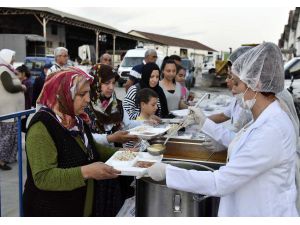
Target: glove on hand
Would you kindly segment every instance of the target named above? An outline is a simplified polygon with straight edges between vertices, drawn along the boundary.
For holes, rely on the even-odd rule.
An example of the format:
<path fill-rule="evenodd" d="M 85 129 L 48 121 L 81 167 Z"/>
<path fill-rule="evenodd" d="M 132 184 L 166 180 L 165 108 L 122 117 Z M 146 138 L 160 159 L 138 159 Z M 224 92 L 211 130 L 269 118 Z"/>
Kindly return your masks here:
<path fill-rule="evenodd" d="M 190 112 L 188 116 L 188 120 L 192 120 L 192 117 L 196 124 L 198 124 L 202 129 L 202 125 L 203 126 L 206 119 L 207 118 L 201 109 L 196 107 L 189 107 Z"/>
<path fill-rule="evenodd" d="M 159 162 L 157 163 L 156 163 L 147 169 L 148 174 L 150 177 L 151 178 L 156 181 L 161 181 L 166 179 L 166 168 L 167 164 Z"/>

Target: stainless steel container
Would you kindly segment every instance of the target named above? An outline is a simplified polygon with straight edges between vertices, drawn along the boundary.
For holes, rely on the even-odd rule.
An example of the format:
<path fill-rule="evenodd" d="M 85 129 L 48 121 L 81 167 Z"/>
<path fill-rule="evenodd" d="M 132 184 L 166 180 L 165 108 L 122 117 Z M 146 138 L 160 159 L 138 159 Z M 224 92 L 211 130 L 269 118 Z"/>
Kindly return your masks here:
<path fill-rule="evenodd" d="M 204 217 L 217 216 L 218 209 L 219 203 L 219 198 L 200 195 L 192 193 L 171 189 L 166 186 L 165 182 L 156 182 L 149 178 L 138 179 L 136 185 L 136 216 L 159 217 Z M 179 161 L 166 161 L 164 162 L 181 168 L 198 170 L 199 171 L 210 170 L 214 170 L 207 166 L 199 164 L 189 162 Z"/>

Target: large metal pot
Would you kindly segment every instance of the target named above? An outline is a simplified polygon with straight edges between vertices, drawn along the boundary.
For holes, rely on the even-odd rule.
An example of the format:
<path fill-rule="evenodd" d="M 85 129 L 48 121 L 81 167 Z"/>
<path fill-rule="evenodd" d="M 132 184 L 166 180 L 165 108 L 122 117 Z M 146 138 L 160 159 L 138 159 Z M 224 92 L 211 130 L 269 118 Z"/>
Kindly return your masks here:
<path fill-rule="evenodd" d="M 217 216 L 218 209 L 219 203 L 219 198 L 200 195 L 192 193 L 171 189 L 167 187 L 165 182 L 156 182 L 149 178 L 138 179 L 136 185 L 136 216 L 141 216 L 154 217 L 158 216 L 177 217 L 195 217 L 193 216 L 204 217 Z M 164 162 L 181 168 L 198 170 L 199 171 L 213 170 L 212 168 L 199 164 L 189 162 L 179 161 L 166 161 Z"/>

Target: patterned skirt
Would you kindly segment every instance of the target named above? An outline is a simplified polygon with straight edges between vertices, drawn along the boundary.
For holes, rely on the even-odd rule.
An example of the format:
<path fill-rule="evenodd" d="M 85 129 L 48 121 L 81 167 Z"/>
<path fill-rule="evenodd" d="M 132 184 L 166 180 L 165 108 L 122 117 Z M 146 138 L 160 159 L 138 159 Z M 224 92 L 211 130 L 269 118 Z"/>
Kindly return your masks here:
<path fill-rule="evenodd" d="M 4 161 L 8 163 L 11 163 L 16 161 L 17 149 L 17 122 L 0 122 L 0 160 Z"/>

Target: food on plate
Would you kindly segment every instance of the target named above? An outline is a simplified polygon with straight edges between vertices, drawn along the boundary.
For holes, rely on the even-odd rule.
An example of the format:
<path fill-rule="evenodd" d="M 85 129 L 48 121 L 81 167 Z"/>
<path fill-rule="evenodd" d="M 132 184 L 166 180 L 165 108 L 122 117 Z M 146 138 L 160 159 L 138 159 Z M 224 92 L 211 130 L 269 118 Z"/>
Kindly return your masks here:
<path fill-rule="evenodd" d="M 133 131 L 138 132 L 143 132 L 147 130 L 147 127 L 138 127 L 134 129 L 133 130 Z"/>
<path fill-rule="evenodd" d="M 114 158 L 115 160 L 124 161 L 128 161 L 132 160 L 136 157 L 138 153 L 137 152 L 127 151 L 121 151 L 119 152 L 118 153 Z"/>
<path fill-rule="evenodd" d="M 155 162 L 143 161 L 137 161 L 135 165 L 133 166 L 136 167 L 143 168 L 147 168 L 153 165 Z"/>

